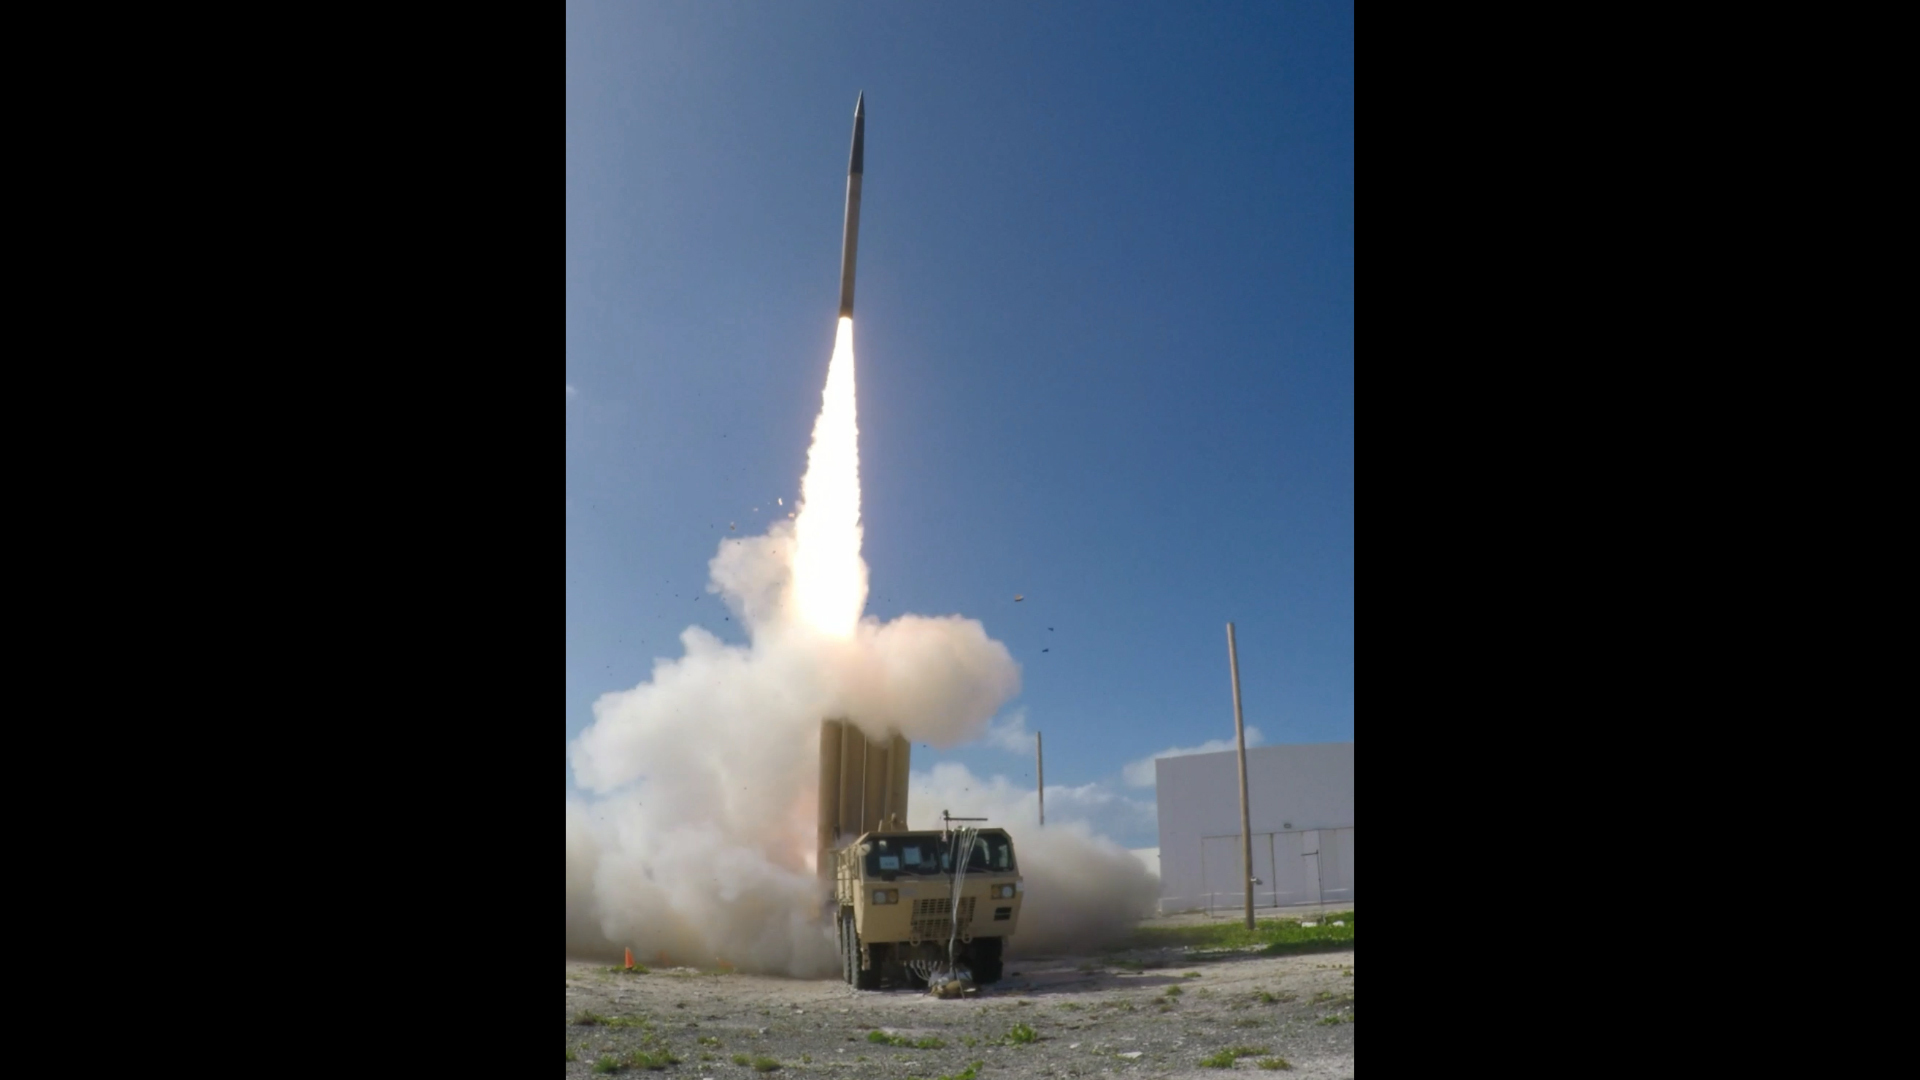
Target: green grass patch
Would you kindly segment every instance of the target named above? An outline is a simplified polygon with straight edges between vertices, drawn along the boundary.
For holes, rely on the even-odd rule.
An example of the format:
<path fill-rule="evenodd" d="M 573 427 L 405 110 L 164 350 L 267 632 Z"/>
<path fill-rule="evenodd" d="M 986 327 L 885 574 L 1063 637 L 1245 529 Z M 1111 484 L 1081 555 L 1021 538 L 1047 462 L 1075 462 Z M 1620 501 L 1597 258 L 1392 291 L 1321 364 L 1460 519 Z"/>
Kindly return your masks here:
<path fill-rule="evenodd" d="M 1010 1030 L 1006 1040 L 1009 1045 L 1024 1045 L 1038 1041 L 1038 1036 L 1034 1028 L 1025 1023 L 1020 1023 L 1013 1026 Z"/>
<path fill-rule="evenodd" d="M 1257 1061 L 1257 1065 L 1262 1069 L 1271 1070 L 1289 1070 L 1293 1068 L 1292 1064 L 1282 1057 L 1265 1057 Z"/>
<path fill-rule="evenodd" d="M 1183 974 L 1182 978 L 1202 978 L 1202 973 L 1198 971 L 1190 971 Z"/>
<path fill-rule="evenodd" d="M 1320 1018 L 1317 1023 L 1322 1026 L 1332 1026 L 1344 1023 L 1348 1023 L 1352 1022 L 1352 1015 L 1343 1016 L 1336 1014 Z"/>
<path fill-rule="evenodd" d="M 924 1049 L 944 1049 L 946 1044 L 938 1037 L 930 1036 L 915 1040 L 902 1036 L 888 1034 L 878 1030 L 869 1033 L 866 1041 L 879 1045 Z"/>
<path fill-rule="evenodd" d="M 958 1073 L 941 1076 L 937 1080 L 977 1080 L 978 1070 L 983 1066 L 984 1062 L 976 1061 L 969 1064 L 966 1069 Z M 920 1080 L 920 1078 L 910 1076 L 906 1080 Z"/>
<path fill-rule="evenodd" d="M 647 1017 L 602 1017 L 599 1022 L 603 1025 L 611 1028 L 634 1029 L 645 1029 L 651 1026 L 651 1022 Z"/>
<path fill-rule="evenodd" d="M 606 1022 L 606 1018 L 592 1012 L 583 1012 L 576 1015 L 571 1024 L 578 1026 L 596 1026 Z"/>
<path fill-rule="evenodd" d="M 753 1060 L 751 1056 L 743 1053 L 737 1053 L 732 1056 L 731 1060 L 733 1064 L 744 1066 L 750 1066 Z"/>
<path fill-rule="evenodd" d="M 592 1068 L 593 1073 L 617 1073 L 625 1070 L 626 1065 L 617 1058 L 611 1055 L 604 1055 L 595 1062 Z"/>
<path fill-rule="evenodd" d="M 779 1070 L 782 1066 L 778 1061 L 770 1057 L 760 1056 L 753 1059 L 752 1066 L 755 1070 L 764 1073 Z"/>
<path fill-rule="evenodd" d="M 631 969 L 620 966 L 616 966 L 606 969 L 609 973 L 617 975 L 649 975 L 651 970 L 640 964 L 635 964 Z"/>
<path fill-rule="evenodd" d="M 706 1046 L 719 1047 L 720 1041 L 717 1037 L 711 1036 L 702 1036 L 697 1039 L 698 1044 Z"/>
<path fill-rule="evenodd" d="M 1239 950 L 1261 945 L 1268 954 L 1282 954 L 1351 949 L 1354 941 L 1354 916 L 1352 912 L 1335 912 L 1315 919 L 1316 926 L 1302 927 L 1300 919 L 1279 919 L 1259 920 L 1251 932 L 1239 921 L 1182 926 L 1141 927 L 1129 941 L 1126 948 L 1151 949 L 1176 947 Z M 1116 961 L 1114 966 L 1135 966 L 1132 962 Z M 1330 925 L 1335 921 L 1344 922 L 1342 926 Z"/>
<path fill-rule="evenodd" d="M 566 1047 L 566 1062 L 575 1062 L 577 1059 L 576 1051 L 571 1047 Z"/>
<path fill-rule="evenodd" d="M 1170 997 L 1180 997 L 1183 993 L 1183 989 L 1177 985 L 1171 985 L 1166 988 L 1165 992 L 1165 996 Z"/>
<path fill-rule="evenodd" d="M 625 1062 L 630 1067 L 653 1070 L 664 1069 L 682 1060 L 665 1047 L 654 1050 L 638 1050 L 630 1053 Z"/>
<path fill-rule="evenodd" d="M 1224 1049 L 1213 1055 L 1201 1059 L 1200 1063 L 1203 1067 L 1216 1068 L 1232 1068 L 1237 1060 L 1244 1057 L 1259 1057 L 1270 1053 L 1270 1047 L 1254 1047 L 1241 1045 Z"/>

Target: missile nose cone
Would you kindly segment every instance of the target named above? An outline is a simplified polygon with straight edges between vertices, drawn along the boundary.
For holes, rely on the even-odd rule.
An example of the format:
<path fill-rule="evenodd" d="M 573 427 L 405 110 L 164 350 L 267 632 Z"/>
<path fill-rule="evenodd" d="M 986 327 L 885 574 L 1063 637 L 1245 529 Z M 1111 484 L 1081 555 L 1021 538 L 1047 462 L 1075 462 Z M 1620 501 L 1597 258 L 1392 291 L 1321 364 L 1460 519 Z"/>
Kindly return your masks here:
<path fill-rule="evenodd" d="M 864 95 L 862 91 L 857 100 L 854 130 L 849 170 L 850 175 L 863 173 L 864 111 Z"/>

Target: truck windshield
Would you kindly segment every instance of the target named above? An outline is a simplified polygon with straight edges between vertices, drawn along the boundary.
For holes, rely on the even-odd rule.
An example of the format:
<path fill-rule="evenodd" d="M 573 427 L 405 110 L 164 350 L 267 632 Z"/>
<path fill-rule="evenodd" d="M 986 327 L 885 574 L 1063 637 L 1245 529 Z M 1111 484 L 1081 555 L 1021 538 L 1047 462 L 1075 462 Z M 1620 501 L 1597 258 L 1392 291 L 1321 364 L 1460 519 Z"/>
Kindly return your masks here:
<path fill-rule="evenodd" d="M 1014 868 L 1010 838 L 1003 834 L 983 833 L 977 837 L 968 860 L 968 872 L 1011 872 Z M 958 845 L 951 844 L 943 846 L 941 853 L 942 871 L 951 872 L 957 851 L 951 849 Z"/>
<path fill-rule="evenodd" d="M 865 870 L 870 877 L 888 874 L 951 875 L 956 852 L 953 844 L 936 836 L 921 837 L 890 837 L 871 841 L 865 856 Z M 1003 873 L 1015 870 L 1010 839 L 1004 834 L 989 833 L 978 836 L 969 859 L 968 873 Z"/>
<path fill-rule="evenodd" d="M 865 859 L 867 875 L 874 875 L 898 873 L 909 874 L 941 874 L 938 849 L 942 843 L 937 836 L 925 837 L 897 837 L 874 840 L 870 844 Z"/>

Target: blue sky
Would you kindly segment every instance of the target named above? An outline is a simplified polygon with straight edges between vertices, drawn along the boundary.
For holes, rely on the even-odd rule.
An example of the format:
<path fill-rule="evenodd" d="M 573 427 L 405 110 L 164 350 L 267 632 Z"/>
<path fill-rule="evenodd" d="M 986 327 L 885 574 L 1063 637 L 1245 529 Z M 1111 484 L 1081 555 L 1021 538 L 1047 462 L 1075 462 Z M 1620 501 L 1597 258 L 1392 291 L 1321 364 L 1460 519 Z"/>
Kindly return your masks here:
<path fill-rule="evenodd" d="M 566 83 L 566 737 L 580 733 L 599 695 L 639 684 L 689 624 L 744 640 L 704 580 L 719 539 L 762 529 L 795 499 L 833 339 L 845 170 L 855 93 L 866 91 L 868 116 L 856 334 L 869 615 L 959 614 L 981 620 L 1022 666 L 1023 692 L 1007 709 L 1046 735 L 1050 821 L 1054 786 L 1087 786 L 1152 803 L 1124 769 L 1158 751 L 1233 736 L 1224 623 L 1236 622 L 1246 719 L 1270 743 L 1353 739 L 1353 22 L 1350 4 L 569 3 Z M 1019 752 L 987 742 L 943 753 L 915 748 L 916 770 L 944 760 L 1031 784 L 1031 741 Z M 1156 842 L 1137 817 L 1107 830 L 1134 847 Z"/>

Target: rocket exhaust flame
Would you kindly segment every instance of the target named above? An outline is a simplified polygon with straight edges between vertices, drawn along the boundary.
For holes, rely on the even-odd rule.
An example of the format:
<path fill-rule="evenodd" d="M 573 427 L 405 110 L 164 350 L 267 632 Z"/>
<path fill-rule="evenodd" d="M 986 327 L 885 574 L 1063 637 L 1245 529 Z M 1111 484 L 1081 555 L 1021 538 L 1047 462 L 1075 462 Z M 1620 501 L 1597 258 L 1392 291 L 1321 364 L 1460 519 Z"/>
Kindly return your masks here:
<path fill-rule="evenodd" d="M 792 599 L 801 623 L 826 636 L 843 640 L 852 638 L 868 594 L 867 568 L 861 556 L 860 494 L 852 318 L 842 317 L 838 322 L 836 340 L 802 486 L 802 498 L 795 524 L 796 549 L 792 569 Z"/>

